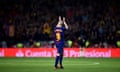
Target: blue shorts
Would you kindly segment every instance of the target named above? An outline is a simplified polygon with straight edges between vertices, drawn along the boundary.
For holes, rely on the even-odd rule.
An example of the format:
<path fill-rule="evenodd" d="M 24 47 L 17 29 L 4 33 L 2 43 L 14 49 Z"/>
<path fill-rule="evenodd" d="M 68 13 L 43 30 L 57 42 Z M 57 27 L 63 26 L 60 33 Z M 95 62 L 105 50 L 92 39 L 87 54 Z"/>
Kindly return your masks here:
<path fill-rule="evenodd" d="M 63 50 L 64 44 L 56 44 L 57 49 L 57 53 L 60 53 L 58 54 L 63 55 Z"/>

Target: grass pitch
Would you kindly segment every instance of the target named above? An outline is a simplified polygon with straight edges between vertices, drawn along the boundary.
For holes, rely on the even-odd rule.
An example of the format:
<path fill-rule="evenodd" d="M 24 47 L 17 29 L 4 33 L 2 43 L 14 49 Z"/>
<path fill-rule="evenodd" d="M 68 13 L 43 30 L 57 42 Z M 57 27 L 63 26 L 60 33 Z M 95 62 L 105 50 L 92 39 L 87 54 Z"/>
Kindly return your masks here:
<path fill-rule="evenodd" d="M 54 67 L 54 60 L 55 62 L 54 58 L 0 58 L 0 72 L 120 72 L 120 59 L 103 58 L 64 58 L 63 62 L 64 68 L 65 69 L 59 69 L 55 70 Z"/>

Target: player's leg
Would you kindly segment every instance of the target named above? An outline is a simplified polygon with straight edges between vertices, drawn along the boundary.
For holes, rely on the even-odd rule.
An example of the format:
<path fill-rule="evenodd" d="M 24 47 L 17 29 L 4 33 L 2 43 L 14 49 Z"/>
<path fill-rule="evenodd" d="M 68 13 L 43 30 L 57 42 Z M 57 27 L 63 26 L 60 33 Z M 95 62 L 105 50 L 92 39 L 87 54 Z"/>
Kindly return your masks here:
<path fill-rule="evenodd" d="M 57 52 L 56 60 L 55 58 L 55 64 L 54 66 L 57 70 L 58 67 L 58 63 L 60 58 L 60 56 Z"/>
<path fill-rule="evenodd" d="M 63 69 L 63 64 L 62 63 L 63 59 L 63 55 L 64 54 L 60 55 L 60 68 Z"/>
<path fill-rule="evenodd" d="M 57 56 L 56 54 L 55 64 L 54 66 L 57 70 L 58 66 L 58 63 L 60 59 L 60 46 L 58 45 L 56 45 L 57 49 Z"/>
<path fill-rule="evenodd" d="M 63 57 L 63 48 L 61 48 L 60 57 L 60 63 L 59 61 L 60 65 L 60 68 L 63 69 L 63 63 L 62 65 Z"/>

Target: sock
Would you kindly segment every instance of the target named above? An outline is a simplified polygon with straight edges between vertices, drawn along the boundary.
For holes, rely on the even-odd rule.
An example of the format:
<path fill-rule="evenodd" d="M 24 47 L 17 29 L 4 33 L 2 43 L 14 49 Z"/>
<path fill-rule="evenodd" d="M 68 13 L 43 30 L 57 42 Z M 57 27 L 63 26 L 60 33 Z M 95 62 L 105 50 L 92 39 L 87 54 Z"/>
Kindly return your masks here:
<path fill-rule="evenodd" d="M 55 63 L 55 67 L 57 67 L 57 66 L 60 56 L 57 56 L 56 59 Z"/>
<path fill-rule="evenodd" d="M 60 65 L 62 66 L 63 55 L 60 55 Z"/>

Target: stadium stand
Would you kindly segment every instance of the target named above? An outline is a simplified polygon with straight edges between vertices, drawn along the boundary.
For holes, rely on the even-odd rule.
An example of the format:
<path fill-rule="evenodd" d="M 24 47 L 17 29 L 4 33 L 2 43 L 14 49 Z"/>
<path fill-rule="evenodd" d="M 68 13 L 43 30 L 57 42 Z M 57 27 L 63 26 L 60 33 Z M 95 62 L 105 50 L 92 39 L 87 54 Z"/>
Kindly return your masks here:
<path fill-rule="evenodd" d="M 17 47 L 15 46 L 19 43 L 23 43 L 24 47 L 34 47 L 35 43 L 36 42 L 40 42 L 41 47 L 54 47 L 53 36 L 53 27 L 56 25 L 58 16 L 61 15 L 61 16 L 65 16 L 69 25 L 70 29 L 69 30 L 65 32 L 65 36 L 66 42 L 65 47 L 68 47 L 67 41 L 70 40 L 71 40 L 73 44 L 72 45 L 71 47 L 86 47 L 86 41 L 87 43 L 87 47 L 113 47 L 117 47 L 119 46 L 115 43 L 120 40 L 120 13 L 119 15 L 120 9 L 119 1 L 118 3 L 117 0 L 69 0 L 70 1 L 66 0 L 0 0 L 1 5 L 0 14 L 1 18 L 0 19 L 0 47 Z"/>

